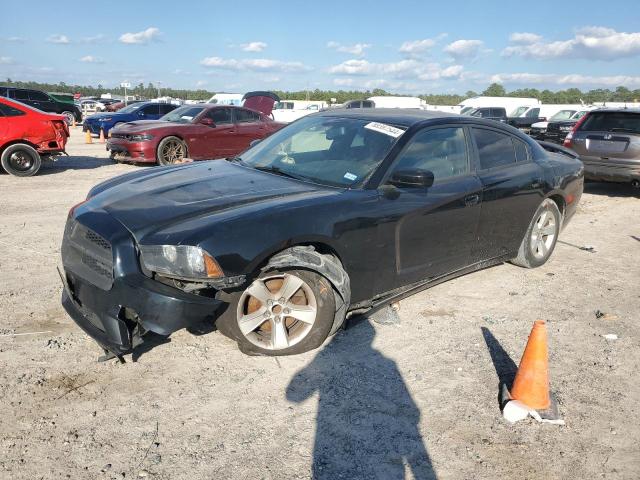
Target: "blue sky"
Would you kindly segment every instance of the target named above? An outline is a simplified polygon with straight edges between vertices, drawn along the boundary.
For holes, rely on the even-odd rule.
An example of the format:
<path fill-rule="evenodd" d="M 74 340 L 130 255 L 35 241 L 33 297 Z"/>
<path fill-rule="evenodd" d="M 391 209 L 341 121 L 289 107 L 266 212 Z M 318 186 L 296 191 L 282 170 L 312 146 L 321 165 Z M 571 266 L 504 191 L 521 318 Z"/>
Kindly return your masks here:
<path fill-rule="evenodd" d="M 362 89 L 379 87 L 393 92 L 416 93 L 463 93 L 469 90 L 481 90 L 494 80 L 504 84 L 507 89 L 531 87 L 556 90 L 572 87 L 584 89 L 623 86 L 640 89 L 640 9 L 637 1 L 532 1 L 524 3 L 513 1 L 410 1 L 382 2 L 363 1 L 183 2 L 170 1 L 86 2 L 67 0 L 63 2 L 39 1 L 6 3 L 3 7 L 0 26 L 0 78 L 114 86 L 123 81 L 152 83 L 164 86 L 241 92 L 253 89 Z"/>

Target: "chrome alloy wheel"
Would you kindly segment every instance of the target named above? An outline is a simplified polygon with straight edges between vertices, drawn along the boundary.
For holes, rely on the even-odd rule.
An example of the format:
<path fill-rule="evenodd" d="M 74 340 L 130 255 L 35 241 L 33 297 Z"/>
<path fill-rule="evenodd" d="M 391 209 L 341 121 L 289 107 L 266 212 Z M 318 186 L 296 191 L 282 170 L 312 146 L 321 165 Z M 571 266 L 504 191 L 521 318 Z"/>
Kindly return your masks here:
<path fill-rule="evenodd" d="M 535 222 L 531 231 L 530 246 L 531 251 L 534 257 L 538 259 L 544 258 L 554 243 L 557 232 L 555 215 L 547 209 L 544 209 Z"/>
<path fill-rule="evenodd" d="M 257 279 L 243 292 L 238 303 L 236 318 L 240 331 L 252 344 L 268 350 L 281 350 L 292 346 L 303 340 L 310 332 L 316 320 L 318 310 L 315 296 L 310 286 L 302 279 L 292 274 L 285 273 Z"/>

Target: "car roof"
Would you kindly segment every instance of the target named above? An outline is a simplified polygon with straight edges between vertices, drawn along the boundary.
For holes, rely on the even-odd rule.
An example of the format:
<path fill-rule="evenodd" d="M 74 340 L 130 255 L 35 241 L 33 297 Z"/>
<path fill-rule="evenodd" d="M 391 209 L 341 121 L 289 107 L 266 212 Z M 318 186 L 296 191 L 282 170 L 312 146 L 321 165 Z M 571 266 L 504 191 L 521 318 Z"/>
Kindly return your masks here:
<path fill-rule="evenodd" d="M 329 117 L 334 117 L 351 118 L 388 123 L 409 127 L 417 123 L 427 120 L 432 120 L 444 118 L 455 118 L 460 116 L 456 114 L 441 112 L 429 111 L 414 109 L 373 108 L 375 109 L 339 109 L 327 110 L 320 112 L 314 115 Z"/>
<path fill-rule="evenodd" d="M 603 108 L 599 108 L 592 110 L 587 110 L 591 113 L 598 113 L 602 112 L 609 113 L 636 113 L 636 114 L 640 113 L 640 107 L 630 107 L 626 108 L 620 107 L 605 107 Z"/>

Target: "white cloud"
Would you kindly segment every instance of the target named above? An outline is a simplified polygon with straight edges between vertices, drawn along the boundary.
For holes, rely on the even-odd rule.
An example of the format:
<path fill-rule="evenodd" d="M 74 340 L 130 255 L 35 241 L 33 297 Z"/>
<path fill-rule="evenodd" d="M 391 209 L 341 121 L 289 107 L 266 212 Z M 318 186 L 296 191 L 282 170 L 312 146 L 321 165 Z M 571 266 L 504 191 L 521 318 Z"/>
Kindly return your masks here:
<path fill-rule="evenodd" d="M 80 58 L 79 61 L 85 63 L 89 63 L 100 64 L 105 62 L 99 57 L 94 56 L 90 55 L 87 55 Z"/>
<path fill-rule="evenodd" d="M 515 44 L 524 44 L 524 45 L 541 42 L 542 38 L 541 36 L 533 33 L 525 32 L 515 32 L 510 35 L 509 41 Z"/>
<path fill-rule="evenodd" d="M 583 86 L 600 87 L 615 87 L 620 85 L 630 87 L 640 87 L 640 76 L 627 76 L 623 75 L 603 76 L 596 76 L 577 74 L 547 74 L 525 73 L 504 73 L 495 75 L 490 78 L 490 82 L 504 83 L 523 84 L 530 85 L 537 84 L 556 85 L 565 88 Z"/>
<path fill-rule="evenodd" d="M 52 35 L 47 38 L 47 42 L 57 44 L 69 44 L 71 43 L 69 38 L 65 35 L 57 34 L 53 34 L 55 35 Z"/>
<path fill-rule="evenodd" d="M 545 59 L 556 59 L 563 58 L 599 60 L 611 61 L 616 59 L 640 55 L 640 32 L 618 32 L 610 28 L 594 26 L 578 29 L 573 39 L 549 42 L 545 42 L 540 38 L 536 39 L 531 43 L 522 44 L 522 37 L 515 37 L 520 40 L 520 44 L 508 46 L 503 50 L 502 55 L 507 57 L 514 56 L 521 56 L 526 58 Z"/>
<path fill-rule="evenodd" d="M 243 51 L 250 52 L 261 52 L 268 47 L 267 43 L 258 41 L 253 41 L 255 42 L 250 42 L 245 44 L 241 44 L 240 46 Z"/>
<path fill-rule="evenodd" d="M 471 58 L 477 56 L 484 44 L 481 40 L 469 40 L 461 39 L 451 43 L 444 48 L 444 51 L 456 59 Z"/>
<path fill-rule="evenodd" d="M 420 80 L 428 80 L 451 79 L 458 78 L 462 75 L 464 68 L 460 65 L 451 65 L 445 68 L 437 63 L 430 63 L 419 61 L 415 59 L 405 59 L 397 62 L 383 63 L 373 63 L 363 59 L 351 59 L 329 68 L 329 73 L 334 75 L 357 76 L 383 76 L 401 79 L 406 78 L 412 78 Z"/>
<path fill-rule="evenodd" d="M 14 36 L 6 38 L 6 41 L 16 43 L 24 43 L 25 41 L 26 40 L 22 37 L 17 36 Z"/>
<path fill-rule="evenodd" d="M 348 53 L 353 55 L 360 56 L 364 55 L 366 49 L 372 48 L 372 44 L 364 43 L 358 43 L 351 45 L 344 45 L 338 42 L 334 41 L 330 41 L 327 43 L 327 47 L 337 50 L 339 52 Z"/>
<path fill-rule="evenodd" d="M 101 34 L 99 34 L 92 36 L 83 38 L 83 42 L 86 43 L 92 44 L 101 42 L 106 39 L 105 35 Z"/>
<path fill-rule="evenodd" d="M 119 39 L 120 42 L 126 44 L 146 44 L 152 41 L 157 40 L 160 34 L 160 30 L 155 27 L 150 27 L 145 30 L 139 32 L 133 33 L 125 33 L 120 36 Z"/>
<path fill-rule="evenodd" d="M 195 87 L 197 88 L 202 87 L 208 84 L 208 81 L 204 80 L 198 80 L 197 82 L 196 80 Z"/>
<path fill-rule="evenodd" d="M 400 52 L 413 55 L 418 54 L 424 53 L 432 48 L 436 43 L 436 41 L 432 39 L 421 39 L 423 40 L 408 41 L 404 42 L 401 46 L 399 50 Z"/>
<path fill-rule="evenodd" d="M 14 63 L 13 58 L 8 56 L 0 56 L 0 64 L 5 65 L 9 65 Z"/>
<path fill-rule="evenodd" d="M 333 79 L 333 84 L 337 86 L 343 87 L 348 86 L 353 86 L 355 82 L 355 80 L 351 78 L 337 78 Z"/>
<path fill-rule="evenodd" d="M 302 62 L 288 62 L 270 59 L 227 59 L 219 57 L 206 57 L 199 63 L 204 66 L 212 68 L 236 71 L 246 70 L 251 71 L 267 71 L 290 72 L 298 72 L 307 71 L 308 69 Z"/>

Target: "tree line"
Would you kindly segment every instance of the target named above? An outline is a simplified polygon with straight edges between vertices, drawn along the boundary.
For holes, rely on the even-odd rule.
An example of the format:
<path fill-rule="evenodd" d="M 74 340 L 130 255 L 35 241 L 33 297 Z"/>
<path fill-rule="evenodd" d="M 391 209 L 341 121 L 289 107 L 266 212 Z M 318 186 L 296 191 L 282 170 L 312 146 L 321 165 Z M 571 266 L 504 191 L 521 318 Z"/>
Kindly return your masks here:
<path fill-rule="evenodd" d="M 455 105 L 467 98 L 479 95 L 488 96 L 530 97 L 540 99 L 544 104 L 569 104 L 603 102 L 640 102 L 640 89 L 631 90 L 623 86 L 619 86 L 614 89 L 595 89 L 584 91 L 576 88 L 554 91 L 547 89 L 524 88 L 508 91 L 501 84 L 493 83 L 482 92 L 468 91 L 463 95 L 457 94 L 423 94 L 418 96 L 429 104 L 436 105 Z M 316 89 L 299 91 L 274 91 L 281 99 L 302 100 L 318 100 L 328 102 L 343 103 L 349 100 L 365 99 L 372 96 L 398 95 L 382 89 L 362 90 L 324 90 Z M 105 93 L 124 95 L 124 89 L 119 87 L 109 88 L 102 86 L 69 85 L 63 82 L 57 83 L 45 83 L 7 79 L 5 85 L 10 86 L 35 89 L 50 92 L 80 94 L 84 96 L 99 96 Z M 193 90 L 162 87 L 149 82 L 146 86 L 141 83 L 127 90 L 127 94 L 134 95 L 143 98 L 155 98 L 159 95 L 188 100 L 208 100 L 215 92 L 202 89 Z"/>

